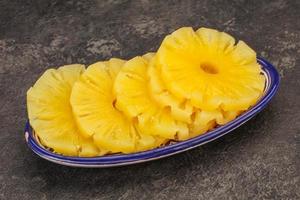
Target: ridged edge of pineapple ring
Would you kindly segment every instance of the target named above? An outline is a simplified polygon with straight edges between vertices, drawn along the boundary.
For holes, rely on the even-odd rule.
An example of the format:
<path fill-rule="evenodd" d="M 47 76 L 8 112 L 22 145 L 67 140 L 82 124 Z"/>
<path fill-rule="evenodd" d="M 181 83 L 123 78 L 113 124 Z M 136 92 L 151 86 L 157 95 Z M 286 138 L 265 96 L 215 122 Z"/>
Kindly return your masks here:
<path fill-rule="evenodd" d="M 130 154 L 115 155 L 96 157 L 80 157 L 64 156 L 50 152 L 37 144 L 32 134 L 32 129 L 28 121 L 27 121 L 24 132 L 25 134 L 25 138 L 29 147 L 35 153 L 43 158 L 56 163 L 70 166 L 85 167 L 102 167 L 119 166 L 132 164 L 161 158 L 165 157 L 191 149 L 209 142 L 222 136 L 246 122 L 263 109 L 275 94 L 278 89 L 280 81 L 279 74 L 274 66 L 270 63 L 262 58 L 258 57 L 258 61 L 262 67 L 265 75 L 266 75 L 266 84 L 264 90 L 264 96 L 252 107 L 236 119 L 212 131 L 191 139 L 148 151 Z"/>

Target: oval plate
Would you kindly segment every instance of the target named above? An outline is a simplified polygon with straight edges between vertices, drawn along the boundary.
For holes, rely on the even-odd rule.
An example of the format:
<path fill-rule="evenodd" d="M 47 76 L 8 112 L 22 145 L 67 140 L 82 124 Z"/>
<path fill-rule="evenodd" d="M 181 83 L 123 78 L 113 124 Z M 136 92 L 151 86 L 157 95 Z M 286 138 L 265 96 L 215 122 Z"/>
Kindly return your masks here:
<path fill-rule="evenodd" d="M 97 157 L 73 157 L 60 155 L 52 152 L 40 146 L 38 141 L 34 137 L 32 129 L 28 121 L 25 128 L 25 139 L 30 149 L 39 156 L 45 159 L 58 164 L 76 167 L 86 167 L 91 168 L 96 167 L 100 168 L 105 167 L 121 166 L 145 162 L 158 159 L 180 153 L 199 146 L 212 141 L 226 134 L 240 126 L 246 122 L 262 110 L 276 93 L 280 82 L 278 73 L 272 64 L 262 58 L 258 58 L 258 61 L 261 66 L 266 78 L 266 84 L 264 94 L 258 103 L 242 114 L 234 120 L 222 126 L 220 126 L 204 134 L 185 141 L 179 142 L 155 149 L 137 153 L 112 155 Z"/>

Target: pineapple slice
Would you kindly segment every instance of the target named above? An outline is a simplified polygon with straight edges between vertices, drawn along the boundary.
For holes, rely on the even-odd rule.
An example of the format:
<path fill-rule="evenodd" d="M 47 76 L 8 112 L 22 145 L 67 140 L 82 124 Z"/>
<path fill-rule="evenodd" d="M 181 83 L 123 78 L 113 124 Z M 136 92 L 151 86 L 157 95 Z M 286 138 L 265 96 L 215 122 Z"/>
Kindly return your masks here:
<path fill-rule="evenodd" d="M 187 101 L 183 101 L 175 96 L 169 91 L 165 85 L 164 81 L 162 79 L 157 66 L 155 66 L 155 57 L 153 53 L 152 55 L 153 59 L 151 59 L 148 69 L 150 93 L 155 101 L 163 107 L 170 107 L 171 111 L 171 114 L 174 119 L 188 123 L 190 131 L 190 137 L 194 137 L 202 134 L 214 128 L 217 124 L 222 125 L 234 119 L 240 112 L 234 111 L 229 111 L 225 112 L 220 109 L 212 111 L 199 110 L 195 108 Z"/>
<path fill-rule="evenodd" d="M 168 107 L 161 107 L 154 101 L 153 101 L 149 87 L 149 78 L 147 74 L 148 67 L 150 59 L 153 57 L 153 54 L 147 54 L 142 57 L 136 57 L 126 62 L 124 66 L 119 73 L 116 78 L 114 86 L 114 91 L 117 97 L 116 106 L 119 110 L 123 111 L 129 119 L 133 119 L 137 122 L 139 131 L 149 135 L 159 136 L 165 138 L 183 140 L 189 138 L 189 131 L 186 123 L 180 122 L 173 119 L 170 108 Z"/>
<path fill-rule="evenodd" d="M 214 128 L 218 124 L 222 125 L 234 119 L 239 113 L 235 111 L 229 111 L 225 112 L 220 109 L 212 111 L 208 111 L 202 110 L 197 109 L 192 106 L 189 101 L 183 101 L 175 96 L 169 91 L 165 85 L 164 81 L 162 79 L 158 68 L 155 64 L 155 57 L 153 53 L 152 55 L 153 59 L 151 59 L 148 69 L 150 93 L 155 101 L 163 107 L 170 107 L 171 111 L 171 114 L 174 119 L 188 123 L 190 131 L 190 137 L 194 137 L 202 134 Z"/>
<path fill-rule="evenodd" d="M 114 58 L 105 62 L 98 62 L 88 67 L 79 80 L 74 85 L 72 92 L 70 101 L 79 127 L 84 137 L 93 139 L 93 140 L 99 148 L 103 148 L 108 150 L 112 153 L 116 153 L 120 152 L 125 153 L 129 153 L 137 151 L 145 150 L 157 147 L 165 141 L 165 140 L 141 134 L 138 133 L 136 129 L 133 121 L 127 119 L 120 111 L 115 108 L 115 97 L 112 90 L 115 78 L 125 61 Z"/>
<path fill-rule="evenodd" d="M 195 32 L 192 28 L 185 27 L 179 29 L 164 39 L 157 53 L 156 65 L 160 71 L 163 80 L 168 90 L 173 94 L 183 101 L 187 100 L 191 101 L 192 105 L 202 110 L 211 111 L 218 109 L 226 112 L 231 111 L 237 112 L 245 110 L 256 103 L 263 93 L 265 82 L 265 78 L 261 73 L 261 69 L 256 60 L 256 53 L 241 40 L 235 46 L 235 40 L 228 34 L 211 29 L 201 28 Z"/>
<path fill-rule="evenodd" d="M 69 100 L 72 87 L 74 83 L 84 71 L 84 66 L 77 64 L 60 67 L 56 70 L 52 69 L 47 70 L 38 80 L 33 87 L 30 88 L 27 93 L 27 106 L 30 123 L 39 138 L 42 144 L 50 148 L 55 152 L 71 156 L 93 156 L 105 154 L 104 150 L 100 151 L 93 143 L 92 141 L 81 136 L 75 122 Z"/>

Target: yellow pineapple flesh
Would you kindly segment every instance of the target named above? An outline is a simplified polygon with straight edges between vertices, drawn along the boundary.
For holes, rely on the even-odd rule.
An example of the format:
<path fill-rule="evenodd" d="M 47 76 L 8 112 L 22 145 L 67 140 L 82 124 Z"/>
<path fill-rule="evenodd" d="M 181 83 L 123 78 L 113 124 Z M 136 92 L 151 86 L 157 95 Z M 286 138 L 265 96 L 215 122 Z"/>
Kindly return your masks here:
<path fill-rule="evenodd" d="M 105 62 L 99 62 L 89 66 L 80 78 L 74 85 L 71 97 L 71 104 L 79 127 L 84 137 L 88 138 L 92 138 L 96 145 L 100 148 L 106 149 L 112 153 L 116 153 L 120 152 L 125 153 L 131 153 L 140 150 L 145 150 L 157 147 L 165 141 L 157 138 L 138 133 L 133 121 L 126 118 L 115 106 L 115 96 L 112 89 L 115 78 L 123 66 L 125 61 L 120 59 L 112 59 Z"/>
<path fill-rule="evenodd" d="M 129 119 L 135 119 L 138 125 L 138 129 L 145 134 L 158 136 L 169 139 L 176 139 L 180 140 L 187 139 L 189 134 L 187 124 L 173 119 L 170 109 L 167 107 L 162 107 L 159 105 L 152 99 L 149 87 L 149 78 L 147 74 L 149 63 L 153 55 L 151 54 L 147 54 L 142 57 L 136 57 L 126 62 L 124 66 L 119 73 L 115 81 L 114 90 L 117 99 L 116 106 L 119 110 L 123 111 Z"/>
<path fill-rule="evenodd" d="M 154 100 L 163 107 L 169 107 L 171 110 L 171 114 L 174 119 L 188 123 L 190 133 L 189 137 L 193 137 L 202 134 L 215 127 L 216 124 L 224 124 L 234 119 L 239 113 L 235 111 L 223 111 L 219 109 L 211 111 L 200 110 L 192 106 L 189 101 L 185 101 L 173 95 L 167 88 L 162 78 L 158 68 L 155 64 L 155 57 L 153 53 L 148 69 L 149 83 L 150 93 Z"/>
<path fill-rule="evenodd" d="M 219 125 L 223 125 L 234 119 L 240 114 L 255 104 L 262 95 L 265 85 L 265 78 L 256 59 L 256 53 L 243 41 L 236 42 L 234 38 L 228 34 L 213 29 L 201 28 L 195 31 L 189 27 L 183 27 L 165 37 L 157 53 L 149 53 L 143 56 L 138 56 L 128 61 L 113 58 L 108 61 L 98 62 L 90 66 L 85 70 L 84 66 L 79 64 L 64 66 L 56 70 L 52 69 L 47 70 L 27 93 L 27 104 L 30 123 L 39 139 L 41 144 L 60 154 L 71 156 L 97 156 L 112 153 L 130 153 L 148 150 L 161 146 L 171 140 L 182 141 L 203 134 Z"/>
<path fill-rule="evenodd" d="M 182 122 L 191 123 L 191 116 L 193 112 L 193 108 L 188 101 L 183 100 L 179 98 L 178 98 L 172 94 L 170 92 L 166 87 L 161 77 L 160 73 L 158 69 L 155 65 L 155 58 L 153 54 L 153 59 L 151 59 L 148 69 L 149 83 L 149 85 L 150 93 L 154 100 L 163 107 L 170 107 L 172 117 L 177 120 Z"/>
<path fill-rule="evenodd" d="M 92 141 L 81 136 L 75 122 L 69 99 L 70 97 L 72 87 L 74 83 L 84 71 L 84 66 L 77 64 L 60 67 L 59 69 L 48 69 L 28 91 L 27 94 L 27 106 L 30 123 L 39 139 L 42 144 L 47 147 L 53 149 L 54 152 L 72 156 L 93 156 L 102 155 L 106 152 L 98 149 Z"/>
<path fill-rule="evenodd" d="M 254 105 L 261 96 L 263 92 L 265 81 L 264 77 L 261 73 L 261 69 L 256 60 L 256 53 L 241 40 L 235 46 L 235 41 L 233 37 L 223 32 L 219 32 L 213 29 L 201 28 L 195 32 L 192 28 L 184 27 L 174 32 L 165 38 L 160 47 L 156 55 L 157 57 L 156 62 L 167 89 L 173 94 L 182 100 L 190 100 L 192 105 L 202 110 L 211 111 L 218 109 L 225 111 L 240 111 L 247 110 L 250 106 Z"/>

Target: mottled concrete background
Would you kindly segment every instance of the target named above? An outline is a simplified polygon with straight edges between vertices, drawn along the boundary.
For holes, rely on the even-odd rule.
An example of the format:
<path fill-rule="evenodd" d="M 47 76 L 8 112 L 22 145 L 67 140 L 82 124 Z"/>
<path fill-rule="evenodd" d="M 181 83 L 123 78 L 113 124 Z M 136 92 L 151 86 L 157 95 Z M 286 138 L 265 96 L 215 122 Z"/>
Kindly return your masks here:
<path fill-rule="evenodd" d="M 92 0 L 88 1 L 30 0 L 0 0 L 0 161 L 0 199 L 32 200 L 59 199 L 237 199 L 300 199 L 299 175 L 300 163 L 300 69 L 300 1 L 285 0 L 261 1 L 247 0 L 157 1 L 112 1 Z M 114 56 L 128 59 L 136 55 L 140 55 L 148 51 L 155 51 L 165 35 L 182 26 L 192 26 L 196 28 L 202 26 L 217 28 L 228 32 L 250 44 L 262 56 L 270 60 L 280 72 L 282 79 L 280 90 L 266 109 L 256 117 L 237 130 L 219 140 L 185 153 L 168 158 L 148 163 L 125 167 L 109 169 L 79 169 L 60 166 L 41 159 L 30 151 L 25 144 L 23 130 L 26 119 L 25 93 L 45 69 L 71 63 L 81 63 L 88 64 Z"/>

